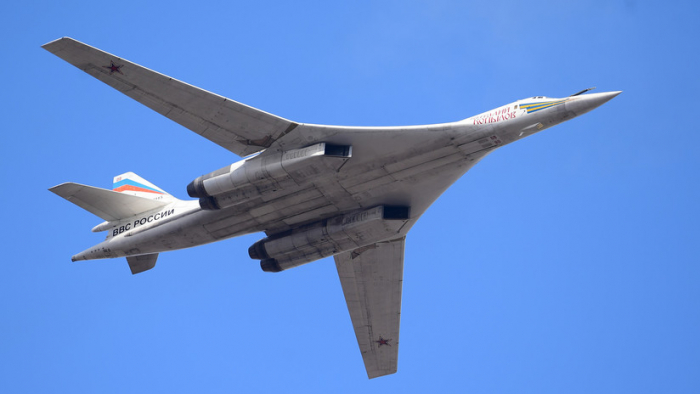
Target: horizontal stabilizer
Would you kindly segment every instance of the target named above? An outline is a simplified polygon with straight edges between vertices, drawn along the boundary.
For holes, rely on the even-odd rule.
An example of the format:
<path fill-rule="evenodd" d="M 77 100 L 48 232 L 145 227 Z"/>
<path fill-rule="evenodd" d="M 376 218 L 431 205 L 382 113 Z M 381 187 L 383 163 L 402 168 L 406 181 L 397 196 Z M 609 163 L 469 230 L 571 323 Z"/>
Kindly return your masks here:
<path fill-rule="evenodd" d="M 127 257 L 127 261 L 129 265 L 132 274 L 137 274 L 154 268 L 156 261 L 158 257 L 158 253 L 153 253 L 155 254 L 150 254 L 137 256 Z"/>
<path fill-rule="evenodd" d="M 131 217 L 147 211 L 156 209 L 166 205 L 170 202 L 149 199 L 95 187 L 74 183 L 64 183 L 49 189 L 49 190 L 84 209 L 107 221 L 115 221 Z"/>

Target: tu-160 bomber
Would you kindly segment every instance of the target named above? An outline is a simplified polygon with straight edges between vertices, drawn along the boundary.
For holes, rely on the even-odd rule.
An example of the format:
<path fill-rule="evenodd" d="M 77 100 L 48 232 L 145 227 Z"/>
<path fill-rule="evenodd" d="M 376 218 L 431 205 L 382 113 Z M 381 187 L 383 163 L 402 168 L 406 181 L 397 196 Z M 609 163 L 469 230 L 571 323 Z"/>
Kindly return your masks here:
<path fill-rule="evenodd" d="M 452 184 L 489 153 L 498 148 L 588 112 L 615 97 L 621 92 L 587 93 L 590 88 L 561 99 L 538 96 L 512 102 L 476 116 L 450 123 L 402 127 L 346 127 L 300 123 L 288 120 L 198 88 L 69 38 L 62 38 L 44 45 L 45 49 L 115 89 L 244 159 L 195 179 L 185 188 L 192 200 L 180 200 L 130 171 L 114 178 L 113 191 L 69 182 L 54 187 L 49 190 L 105 220 L 92 231 L 108 233 L 104 241 L 72 257 L 73 261 L 125 257 L 133 275 L 154 268 L 159 253 L 201 245 L 250 233 L 263 232 L 267 235 L 249 248 L 248 253 L 266 272 L 278 272 L 333 255 L 368 377 L 372 378 L 397 372 L 397 366 L 405 236 L 429 206 Z"/>

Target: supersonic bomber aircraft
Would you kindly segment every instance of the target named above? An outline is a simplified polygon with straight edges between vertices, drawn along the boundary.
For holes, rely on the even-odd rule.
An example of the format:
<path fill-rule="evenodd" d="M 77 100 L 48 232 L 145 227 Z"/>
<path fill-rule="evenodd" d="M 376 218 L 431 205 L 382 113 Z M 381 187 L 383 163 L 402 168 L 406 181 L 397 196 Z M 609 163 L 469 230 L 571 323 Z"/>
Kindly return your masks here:
<path fill-rule="evenodd" d="M 114 178 L 112 191 L 75 183 L 63 183 L 49 190 L 105 220 L 91 231 L 108 233 L 104 241 L 72 257 L 72 261 L 125 257 L 133 275 L 153 268 L 160 252 L 192 247 L 251 233 L 264 232 L 266 236 L 248 249 L 250 259 L 259 260 L 263 272 L 278 272 L 330 256 L 334 258 L 356 336 L 369 379 L 397 372 L 405 236 L 429 206 L 451 185 L 486 155 L 498 148 L 585 113 L 616 97 L 620 91 L 586 94 L 590 88 L 564 98 L 530 97 L 457 122 L 405 127 L 347 127 L 298 123 L 245 105 L 185 83 L 66 37 L 45 44 L 43 48 L 115 89 L 244 159 L 194 179 L 187 187 L 187 194 L 196 200 L 182 201 L 130 171 Z"/>

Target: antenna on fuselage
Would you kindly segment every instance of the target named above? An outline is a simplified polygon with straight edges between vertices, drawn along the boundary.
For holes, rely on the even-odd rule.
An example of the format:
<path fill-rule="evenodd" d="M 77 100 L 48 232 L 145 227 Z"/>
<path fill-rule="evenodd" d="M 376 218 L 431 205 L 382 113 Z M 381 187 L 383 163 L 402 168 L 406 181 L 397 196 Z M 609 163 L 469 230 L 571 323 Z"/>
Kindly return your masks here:
<path fill-rule="evenodd" d="M 588 88 L 571 95 L 570 97 L 576 96 L 587 92 L 593 90 L 597 88 L 595 87 L 590 87 L 592 88 Z"/>

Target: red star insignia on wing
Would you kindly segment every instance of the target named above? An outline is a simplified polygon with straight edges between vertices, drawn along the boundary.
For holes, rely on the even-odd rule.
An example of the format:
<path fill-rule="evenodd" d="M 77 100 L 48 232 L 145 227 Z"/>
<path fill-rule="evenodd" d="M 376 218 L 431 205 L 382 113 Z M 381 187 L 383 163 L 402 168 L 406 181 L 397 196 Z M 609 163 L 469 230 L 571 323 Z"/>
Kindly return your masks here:
<path fill-rule="evenodd" d="M 378 343 L 378 347 L 380 347 L 384 345 L 388 346 L 392 346 L 389 343 L 389 341 L 392 339 L 383 339 L 380 335 L 379 340 L 375 341 L 375 343 Z"/>
<path fill-rule="evenodd" d="M 123 75 L 123 74 L 120 69 L 124 66 L 122 65 L 117 65 L 112 61 L 110 61 L 110 66 L 102 66 L 102 67 L 110 70 L 110 75 L 116 72 Z"/>

